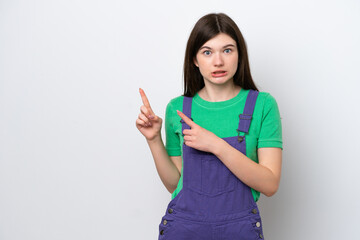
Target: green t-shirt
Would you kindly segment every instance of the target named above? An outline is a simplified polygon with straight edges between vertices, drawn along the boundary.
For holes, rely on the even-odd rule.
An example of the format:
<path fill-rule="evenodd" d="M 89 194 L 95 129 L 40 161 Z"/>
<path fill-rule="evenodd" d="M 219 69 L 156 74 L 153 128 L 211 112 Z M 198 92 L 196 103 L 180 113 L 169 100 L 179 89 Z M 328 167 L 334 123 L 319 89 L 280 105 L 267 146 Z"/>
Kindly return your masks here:
<path fill-rule="evenodd" d="M 239 115 L 243 112 L 246 100 L 249 90 L 241 89 L 239 93 L 233 98 L 225 101 L 215 102 L 210 102 L 203 99 L 196 93 L 193 98 L 192 105 L 191 116 L 195 123 L 213 133 L 220 138 L 232 137 L 238 135 L 237 131 L 239 123 Z M 280 115 L 276 101 L 269 93 L 263 92 L 259 92 L 255 106 L 249 132 L 246 136 L 246 156 L 256 162 L 258 162 L 257 152 L 257 148 L 270 147 L 282 148 L 282 132 Z M 166 142 L 166 149 L 169 156 L 183 156 L 182 151 L 183 140 L 181 119 L 175 110 L 183 111 L 183 100 L 184 96 L 179 96 L 170 100 L 166 108 L 165 122 Z M 183 186 L 183 169 L 176 189 L 172 194 L 172 200 L 179 192 Z M 251 188 L 255 202 L 259 199 L 260 193 Z"/>

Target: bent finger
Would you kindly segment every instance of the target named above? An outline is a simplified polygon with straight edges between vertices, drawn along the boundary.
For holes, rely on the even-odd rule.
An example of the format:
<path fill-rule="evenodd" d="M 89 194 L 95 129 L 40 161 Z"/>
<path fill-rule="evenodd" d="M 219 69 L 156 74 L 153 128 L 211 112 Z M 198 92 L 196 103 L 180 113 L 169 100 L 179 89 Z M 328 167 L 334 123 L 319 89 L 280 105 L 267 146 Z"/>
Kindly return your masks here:
<path fill-rule="evenodd" d="M 185 135 L 184 138 L 184 140 L 189 141 L 193 140 L 192 139 L 192 137 L 190 136 Z"/>
<path fill-rule="evenodd" d="M 184 144 L 190 147 L 194 146 L 193 145 L 192 141 L 191 140 L 188 140 L 184 141 Z"/>
<path fill-rule="evenodd" d="M 142 105 L 140 108 L 141 113 L 143 113 L 146 117 L 152 121 L 157 122 L 159 119 L 159 117 L 152 112 L 146 107 L 144 106 L 146 105 Z"/>
<path fill-rule="evenodd" d="M 191 133 L 191 129 L 184 129 L 183 131 L 183 135 L 190 135 Z"/>
<path fill-rule="evenodd" d="M 138 118 L 144 121 L 146 125 L 150 125 L 151 127 L 151 124 L 149 120 L 144 114 L 140 113 L 138 117 L 140 117 Z"/>
<path fill-rule="evenodd" d="M 137 120 L 136 118 L 136 125 L 138 125 L 144 127 L 146 126 L 144 121 L 138 118 Z"/>

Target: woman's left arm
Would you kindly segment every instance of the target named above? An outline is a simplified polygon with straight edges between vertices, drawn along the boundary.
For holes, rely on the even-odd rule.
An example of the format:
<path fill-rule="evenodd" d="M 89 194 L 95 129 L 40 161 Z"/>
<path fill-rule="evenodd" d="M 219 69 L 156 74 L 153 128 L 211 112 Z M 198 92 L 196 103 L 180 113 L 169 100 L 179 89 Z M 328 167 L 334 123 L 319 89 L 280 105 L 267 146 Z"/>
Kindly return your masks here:
<path fill-rule="evenodd" d="M 216 155 L 232 173 L 248 186 L 260 192 L 269 197 L 275 194 L 278 189 L 280 181 L 282 160 L 282 148 L 258 148 L 258 157 L 259 163 L 255 162 L 220 138 L 216 140 L 218 143 L 213 145 L 212 153 Z"/>
<path fill-rule="evenodd" d="M 203 151 L 210 152 L 217 156 L 231 172 L 239 178 L 243 182 L 250 187 L 260 192 L 269 197 L 275 194 L 279 185 L 281 172 L 282 152 L 282 148 L 258 148 L 258 157 L 259 163 L 255 162 L 239 151 L 230 145 L 224 140 L 213 133 L 203 128 L 195 123 L 180 111 L 177 111 L 179 116 L 189 125 L 191 129 L 186 129 L 183 131 L 184 137 L 184 143 L 188 146 Z"/>

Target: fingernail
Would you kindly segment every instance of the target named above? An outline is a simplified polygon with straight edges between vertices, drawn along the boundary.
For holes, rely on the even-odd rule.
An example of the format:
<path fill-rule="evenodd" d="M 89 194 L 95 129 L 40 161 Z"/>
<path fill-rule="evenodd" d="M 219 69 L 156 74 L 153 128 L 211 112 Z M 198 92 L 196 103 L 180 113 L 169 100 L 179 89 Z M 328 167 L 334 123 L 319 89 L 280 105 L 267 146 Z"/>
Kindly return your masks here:
<path fill-rule="evenodd" d="M 150 120 L 151 119 L 154 119 L 154 116 L 153 115 L 149 115 Z"/>

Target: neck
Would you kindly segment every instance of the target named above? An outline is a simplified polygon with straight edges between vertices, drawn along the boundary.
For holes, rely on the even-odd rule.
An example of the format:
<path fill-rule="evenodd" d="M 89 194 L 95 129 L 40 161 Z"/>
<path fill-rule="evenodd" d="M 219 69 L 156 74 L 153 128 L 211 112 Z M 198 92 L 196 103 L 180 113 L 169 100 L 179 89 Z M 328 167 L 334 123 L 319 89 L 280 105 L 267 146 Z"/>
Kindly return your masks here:
<path fill-rule="evenodd" d="M 241 88 L 242 87 L 233 84 L 232 85 L 222 86 L 207 86 L 205 85 L 198 93 L 199 96 L 206 101 L 214 102 L 225 101 L 230 99 L 234 97 L 240 92 Z"/>

